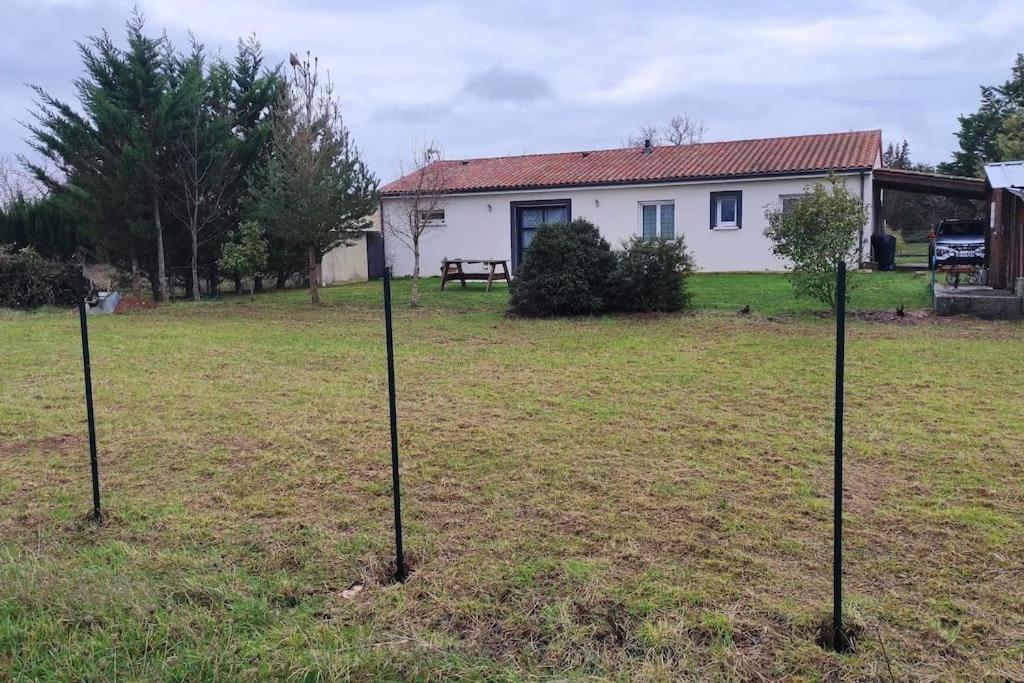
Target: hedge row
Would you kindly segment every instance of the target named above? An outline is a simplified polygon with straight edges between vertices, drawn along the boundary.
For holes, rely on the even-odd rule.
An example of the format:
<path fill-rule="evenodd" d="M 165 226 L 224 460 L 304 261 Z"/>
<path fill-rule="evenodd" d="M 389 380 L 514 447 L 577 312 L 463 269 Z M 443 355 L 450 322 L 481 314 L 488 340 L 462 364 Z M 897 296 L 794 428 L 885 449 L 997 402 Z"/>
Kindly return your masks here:
<path fill-rule="evenodd" d="M 626 243 L 622 250 L 614 251 L 591 222 L 578 218 L 571 223 L 540 226 L 528 247 L 516 279 L 511 286 L 510 307 L 515 314 L 532 317 L 546 317 L 560 315 L 581 315 L 611 312 L 669 312 L 681 310 L 689 305 L 690 297 L 686 286 L 688 276 L 693 272 L 693 261 L 682 240 L 645 240 L 635 237 Z"/>
<path fill-rule="evenodd" d="M 77 265 L 70 260 L 44 259 L 31 246 L 18 250 L 12 245 L 0 245 L 0 308 L 31 309 L 46 305 L 69 305 L 75 303 L 81 286 L 80 271 Z"/>

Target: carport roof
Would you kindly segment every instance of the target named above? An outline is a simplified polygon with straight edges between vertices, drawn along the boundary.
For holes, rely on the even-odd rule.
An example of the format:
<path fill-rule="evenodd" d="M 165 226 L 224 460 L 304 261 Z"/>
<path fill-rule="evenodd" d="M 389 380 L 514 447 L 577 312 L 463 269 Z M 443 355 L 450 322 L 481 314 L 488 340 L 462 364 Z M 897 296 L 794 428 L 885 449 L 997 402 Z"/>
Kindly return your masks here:
<path fill-rule="evenodd" d="M 1024 161 L 1007 161 L 985 164 L 985 170 L 986 176 L 991 187 L 996 189 L 1015 188 L 1024 188 Z"/>
<path fill-rule="evenodd" d="M 876 187 L 883 189 L 976 199 L 984 199 L 988 196 L 984 179 L 949 175 L 902 169 L 878 168 L 873 171 L 873 182 Z"/>

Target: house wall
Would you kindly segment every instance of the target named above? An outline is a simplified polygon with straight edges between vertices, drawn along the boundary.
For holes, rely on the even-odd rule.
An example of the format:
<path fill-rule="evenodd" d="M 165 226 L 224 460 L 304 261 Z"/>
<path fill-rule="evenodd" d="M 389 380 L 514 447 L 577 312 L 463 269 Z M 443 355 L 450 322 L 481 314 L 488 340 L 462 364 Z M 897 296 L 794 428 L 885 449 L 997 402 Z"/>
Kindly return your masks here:
<path fill-rule="evenodd" d="M 800 194 L 807 185 L 823 181 L 825 176 L 797 176 L 793 177 L 652 185 L 452 195 L 444 204 L 446 224 L 425 235 L 421 243 L 421 272 L 425 275 L 439 274 L 442 258 L 512 258 L 511 202 L 538 200 L 567 199 L 571 202 L 571 218 L 587 218 L 598 226 L 603 236 L 615 247 L 631 236 L 641 234 L 639 202 L 674 200 L 676 235 L 684 237 L 699 269 L 706 271 L 781 271 L 786 265 L 772 254 L 770 241 L 763 234 L 767 222 L 764 216 L 766 206 L 778 204 L 780 195 Z M 709 228 L 711 192 L 742 189 L 742 228 L 733 230 Z M 390 236 L 385 245 L 397 275 L 411 275 L 413 267 L 412 253 Z M 871 174 L 858 172 L 842 176 L 850 190 L 871 208 Z M 398 221 L 401 199 L 384 198 L 383 209 L 388 221 Z M 862 232 L 864 250 L 862 260 L 869 260 L 872 219 L 870 214 Z"/>
<path fill-rule="evenodd" d="M 336 247 L 324 255 L 321 262 L 321 284 L 325 286 L 337 283 L 353 281 L 366 281 L 368 278 L 366 237 L 364 233 L 352 245 Z"/>

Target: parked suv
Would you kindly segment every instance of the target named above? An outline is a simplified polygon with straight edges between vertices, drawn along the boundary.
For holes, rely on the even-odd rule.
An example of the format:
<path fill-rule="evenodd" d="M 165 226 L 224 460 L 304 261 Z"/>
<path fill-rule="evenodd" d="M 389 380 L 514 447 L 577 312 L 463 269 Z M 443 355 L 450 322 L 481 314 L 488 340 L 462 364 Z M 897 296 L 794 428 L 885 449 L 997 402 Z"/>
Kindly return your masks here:
<path fill-rule="evenodd" d="M 935 266 L 964 265 L 984 265 L 986 256 L 984 224 L 977 220 L 943 220 L 935 232 L 929 252 L 930 261 L 934 260 Z"/>

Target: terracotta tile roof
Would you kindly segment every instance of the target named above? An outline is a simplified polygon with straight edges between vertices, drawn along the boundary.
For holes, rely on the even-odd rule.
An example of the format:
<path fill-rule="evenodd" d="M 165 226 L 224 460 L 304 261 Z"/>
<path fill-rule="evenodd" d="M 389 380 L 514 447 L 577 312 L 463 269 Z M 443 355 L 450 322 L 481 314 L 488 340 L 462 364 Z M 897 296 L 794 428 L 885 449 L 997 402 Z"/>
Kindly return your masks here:
<path fill-rule="evenodd" d="M 872 168 L 881 146 L 881 130 L 837 133 L 695 144 L 682 146 L 657 146 L 648 154 L 637 148 L 438 161 L 446 192 L 458 192 L 664 182 L 684 180 L 808 173 Z M 386 195 L 398 195 L 415 186 L 415 174 L 410 174 L 385 186 L 381 192 Z"/>

